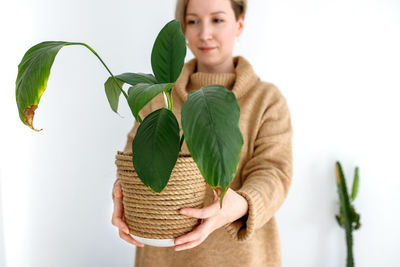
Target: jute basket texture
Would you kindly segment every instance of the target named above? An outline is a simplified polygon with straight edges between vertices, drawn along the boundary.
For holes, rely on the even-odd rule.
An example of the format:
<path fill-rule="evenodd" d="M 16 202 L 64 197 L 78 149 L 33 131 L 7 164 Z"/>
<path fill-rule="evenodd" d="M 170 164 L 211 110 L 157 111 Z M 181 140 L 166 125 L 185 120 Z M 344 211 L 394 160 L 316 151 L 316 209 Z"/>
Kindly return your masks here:
<path fill-rule="evenodd" d="M 189 232 L 200 223 L 199 219 L 186 216 L 179 214 L 179 209 L 188 207 L 195 208 L 203 208 L 207 185 L 192 157 L 188 154 L 180 153 L 176 165 L 172 171 L 170 179 L 167 185 L 161 193 L 152 192 L 139 178 L 133 167 L 132 158 L 132 152 L 125 152 L 117 151 L 116 159 L 115 163 L 117 167 L 117 175 L 121 181 L 125 219 L 131 234 L 147 238 L 162 239 L 166 239 L 175 238 Z"/>

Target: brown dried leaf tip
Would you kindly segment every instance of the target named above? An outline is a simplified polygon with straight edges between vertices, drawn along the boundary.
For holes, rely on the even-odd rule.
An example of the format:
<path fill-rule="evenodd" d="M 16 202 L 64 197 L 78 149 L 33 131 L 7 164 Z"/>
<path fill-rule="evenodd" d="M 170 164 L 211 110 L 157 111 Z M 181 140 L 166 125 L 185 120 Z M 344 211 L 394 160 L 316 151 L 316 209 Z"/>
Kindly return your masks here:
<path fill-rule="evenodd" d="M 338 164 L 336 164 L 335 169 L 336 183 L 339 184 L 340 184 L 340 177 L 339 168 Z"/>
<path fill-rule="evenodd" d="M 42 129 L 39 130 L 34 128 L 33 125 L 33 120 L 35 112 L 36 108 L 37 110 L 38 105 L 31 105 L 30 107 L 26 107 L 23 112 L 24 116 L 25 116 L 26 124 L 32 129 L 36 131 L 41 131 Z"/>

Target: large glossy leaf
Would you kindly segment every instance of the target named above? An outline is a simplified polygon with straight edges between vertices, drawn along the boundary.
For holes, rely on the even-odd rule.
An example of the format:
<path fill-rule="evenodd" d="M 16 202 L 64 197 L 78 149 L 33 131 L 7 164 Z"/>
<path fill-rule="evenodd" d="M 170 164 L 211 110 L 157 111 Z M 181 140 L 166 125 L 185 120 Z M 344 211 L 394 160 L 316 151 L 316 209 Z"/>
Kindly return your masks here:
<path fill-rule="evenodd" d="M 122 88 L 123 82 L 112 77 L 109 77 L 105 83 L 104 85 L 107 98 L 111 108 L 114 112 L 118 113 L 119 95 L 120 97 L 121 92 L 120 88 Z"/>
<path fill-rule="evenodd" d="M 187 146 L 200 171 L 210 186 L 221 190 L 221 194 L 220 205 L 222 205 L 222 199 L 234 177 L 236 173 L 239 161 L 239 156 L 243 142 L 243 138 L 239 128 L 240 109 L 234 94 L 224 87 L 220 85 L 209 85 L 189 93 L 187 100 L 183 105 L 181 111 L 181 122 Z"/>
<path fill-rule="evenodd" d="M 174 83 L 180 75 L 183 66 L 186 53 L 186 49 L 185 36 L 183 35 L 179 21 L 175 20 L 172 20 L 164 26 L 158 35 L 152 49 L 151 59 L 152 69 L 158 82 L 161 83 Z"/>
<path fill-rule="evenodd" d="M 60 41 L 47 41 L 38 44 L 30 48 L 25 54 L 22 60 L 18 66 L 18 73 L 16 81 L 16 100 L 19 112 L 19 115 L 22 122 L 31 128 L 37 131 L 33 126 L 34 113 L 39 103 L 41 97 L 47 87 L 47 83 L 52 65 L 57 54 L 62 47 L 68 45 L 76 44 L 77 43 L 72 43 Z"/>
<path fill-rule="evenodd" d="M 158 82 L 152 74 L 136 73 L 124 73 L 122 74 L 114 76 L 119 80 L 125 83 L 129 84 L 133 86 L 139 83 L 144 83 L 153 84 Z"/>
<path fill-rule="evenodd" d="M 170 90 L 174 85 L 173 83 L 159 84 L 153 84 L 139 83 L 133 86 L 128 89 L 128 102 L 133 115 L 137 121 L 141 122 L 141 119 L 139 117 L 139 111 L 156 96 L 161 92 Z"/>
<path fill-rule="evenodd" d="M 172 170 L 176 163 L 179 153 L 180 148 L 179 144 L 180 140 L 179 135 L 179 125 L 175 116 L 171 111 L 165 108 L 161 108 L 149 114 L 140 125 L 132 143 L 133 163 L 135 169 L 143 183 L 153 191 L 160 193 L 168 183 Z"/>

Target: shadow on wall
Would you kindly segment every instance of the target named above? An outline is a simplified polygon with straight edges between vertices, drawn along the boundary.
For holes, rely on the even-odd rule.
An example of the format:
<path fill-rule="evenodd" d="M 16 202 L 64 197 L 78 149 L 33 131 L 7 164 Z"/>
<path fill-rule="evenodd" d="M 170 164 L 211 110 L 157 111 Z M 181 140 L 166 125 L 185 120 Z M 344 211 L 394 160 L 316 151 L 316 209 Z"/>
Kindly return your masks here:
<path fill-rule="evenodd" d="M 1 181 L 2 183 L 1 170 L 0 173 L 0 266 L 6 266 L 5 253 L 5 246 L 4 235 L 3 220 L 3 216 L 2 207 L 3 207 L 1 194 L 2 190 Z"/>

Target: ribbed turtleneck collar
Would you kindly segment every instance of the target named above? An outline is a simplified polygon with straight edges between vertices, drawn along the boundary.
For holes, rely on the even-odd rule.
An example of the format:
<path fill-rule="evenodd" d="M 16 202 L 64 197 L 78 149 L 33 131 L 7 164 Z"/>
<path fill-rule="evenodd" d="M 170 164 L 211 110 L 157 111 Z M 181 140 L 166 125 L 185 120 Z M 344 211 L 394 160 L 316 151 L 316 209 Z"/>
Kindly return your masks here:
<path fill-rule="evenodd" d="M 196 72 L 191 74 L 189 79 L 189 83 L 186 89 L 187 94 L 188 93 L 192 90 L 197 90 L 204 86 L 212 84 L 218 84 L 226 87 L 227 89 L 232 90 L 236 77 L 236 73 L 212 73 Z"/>
<path fill-rule="evenodd" d="M 179 77 L 175 84 L 174 89 L 183 102 L 185 102 L 190 91 L 199 89 L 204 86 L 212 84 L 219 84 L 224 86 L 235 94 L 237 99 L 245 95 L 248 91 L 259 79 L 255 73 L 251 65 L 247 60 L 240 56 L 238 56 L 233 58 L 235 67 L 235 73 L 213 73 L 195 72 L 197 64 L 197 59 L 195 58 L 189 61 L 185 64 Z"/>

